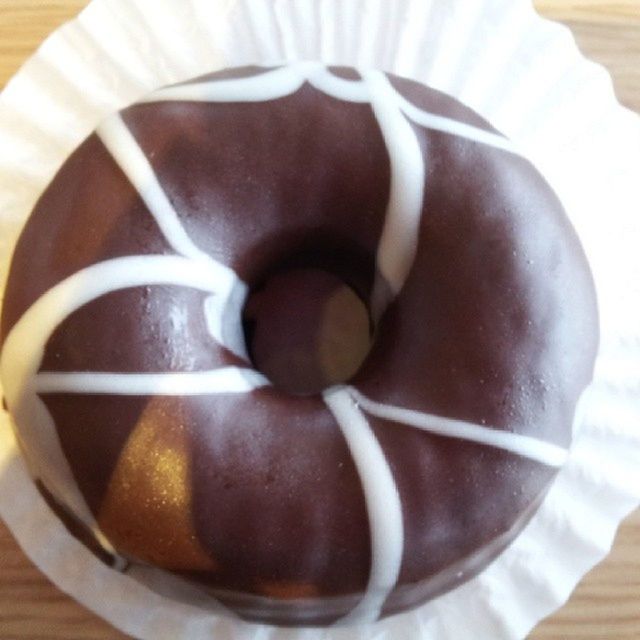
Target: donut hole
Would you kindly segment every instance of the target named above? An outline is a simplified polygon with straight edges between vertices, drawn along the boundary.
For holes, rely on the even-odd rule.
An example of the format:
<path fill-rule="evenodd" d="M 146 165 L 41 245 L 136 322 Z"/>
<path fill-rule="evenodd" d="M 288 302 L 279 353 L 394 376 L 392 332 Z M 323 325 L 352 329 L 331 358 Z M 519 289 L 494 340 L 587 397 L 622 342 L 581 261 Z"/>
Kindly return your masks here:
<path fill-rule="evenodd" d="M 348 381 L 359 369 L 370 350 L 372 338 L 371 321 L 367 306 L 354 290 L 335 274 L 316 268 L 296 268 L 273 274 L 249 296 L 243 314 L 245 337 L 254 366 L 270 380 L 274 387 L 291 394 L 308 395 L 319 393 L 328 387 Z"/>

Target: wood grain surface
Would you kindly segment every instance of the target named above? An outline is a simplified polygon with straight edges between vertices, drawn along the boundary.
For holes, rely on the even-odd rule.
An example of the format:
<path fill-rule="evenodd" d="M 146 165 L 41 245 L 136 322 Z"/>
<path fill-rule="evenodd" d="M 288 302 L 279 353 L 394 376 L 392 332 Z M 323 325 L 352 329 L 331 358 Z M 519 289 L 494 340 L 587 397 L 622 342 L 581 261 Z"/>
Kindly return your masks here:
<path fill-rule="evenodd" d="M 610 556 L 583 580 L 566 605 L 532 633 L 529 640 L 640 640 L 640 510 L 622 525 Z M 0 521 L 0 640 L 117 640 L 125 637 L 55 588 L 26 558 L 5 526 Z M 627 106 L 640 112 L 640 0 L 620 0 L 613 2 L 593 0 L 537 0 L 536 5 L 543 15 L 567 23 L 585 54 L 606 66 L 612 74 L 619 98 Z M 86 0 L 0 0 L 0 86 L 1 88 L 48 34 L 88 4 Z"/>

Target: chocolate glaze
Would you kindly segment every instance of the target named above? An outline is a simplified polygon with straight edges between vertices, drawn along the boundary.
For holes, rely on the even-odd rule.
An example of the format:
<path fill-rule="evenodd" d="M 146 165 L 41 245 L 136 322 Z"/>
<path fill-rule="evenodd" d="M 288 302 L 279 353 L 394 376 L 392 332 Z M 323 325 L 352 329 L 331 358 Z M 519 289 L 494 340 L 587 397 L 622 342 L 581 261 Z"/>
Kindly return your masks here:
<path fill-rule="evenodd" d="M 294 397 L 271 387 L 245 394 L 168 398 L 52 394 L 43 396 L 80 489 L 102 529 L 119 552 L 134 560 L 151 561 L 208 589 L 249 618 L 283 624 L 328 624 L 349 612 L 367 586 L 371 553 L 370 530 L 360 478 L 342 433 L 320 396 Z M 530 163 L 510 153 L 414 125 L 427 164 L 426 187 L 416 259 L 404 287 L 377 324 L 372 351 L 351 383 L 364 394 L 395 405 L 464 420 L 569 446 L 575 403 L 591 377 L 598 333 L 594 291 L 584 254 L 557 198 Z M 271 274 L 289 267 L 321 268 L 335 274 L 368 300 L 376 273 L 376 255 L 390 192 L 390 160 L 370 105 L 342 102 L 306 85 L 291 96 L 262 103 L 157 103 L 133 105 L 122 117 L 146 154 L 187 231 L 201 249 L 232 268 L 251 287 L 260 287 Z M 372 417 L 368 420 L 387 457 L 401 497 L 405 545 L 399 581 L 382 611 L 386 616 L 432 597 L 475 575 L 517 535 L 544 496 L 556 470 L 505 451 L 439 436 Z M 2 314 L 3 341 L 29 306 L 51 287 L 79 269 L 120 255 L 172 253 L 136 192 L 94 134 L 72 155 L 37 204 L 16 247 Z M 109 294 L 82 307 L 59 326 L 47 344 L 43 371 L 197 371 L 238 364 L 238 358 L 212 340 L 202 317 L 203 294 L 178 287 L 139 287 Z M 170 524 L 173 511 L 153 494 L 156 489 L 142 462 L 124 496 L 113 481 L 143 421 L 150 450 L 175 454 L 188 473 L 190 491 L 177 502 L 199 551 L 186 553 Z M 494 130 L 476 114 L 449 97 L 405 79 L 392 78 L 395 88 L 418 107 L 490 131 Z M 115 523 L 138 503 L 158 516 L 152 531 L 135 516 Z M 224 71 L 219 77 L 245 77 L 265 70 Z M 335 73 L 351 80 L 358 75 L 344 68 Z"/>

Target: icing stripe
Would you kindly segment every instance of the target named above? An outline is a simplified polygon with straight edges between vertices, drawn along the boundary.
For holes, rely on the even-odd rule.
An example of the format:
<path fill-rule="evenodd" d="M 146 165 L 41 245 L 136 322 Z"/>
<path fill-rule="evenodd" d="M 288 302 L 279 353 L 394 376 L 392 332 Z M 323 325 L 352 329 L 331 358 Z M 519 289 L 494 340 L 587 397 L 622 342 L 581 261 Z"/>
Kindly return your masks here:
<path fill-rule="evenodd" d="M 306 80 L 318 90 L 337 99 L 354 102 L 370 102 L 383 133 L 392 164 L 392 178 L 390 202 L 384 229 L 378 251 L 378 277 L 374 286 L 371 305 L 374 318 L 380 317 L 389 302 L 401 289 L 412 266 L 416 250 L 419 220 L 423 207 L 425 172 L 424 160 L 418 140 L 405 116 L 418 125 L 515 153 L 514 143 L 501 136 L 467 124 L 421 110 L 406 99 L 393 87 L 384 73 L 377 71 L 361 71 L 362 81 L 345 80 L 333 74 L 325 67 L 316 63 L 298 63 L 251 77 L 182 85 L 161 90 L 149 97 L 146 101 L 175 100 L 192 100 L 214 102 L 267 101 L 295 93 Z"/>
<path fill-rule="evenodd" d="M 216 80 L 186 84 L 160 89 L 140 101 L 148 103 L 167 101 L 226 102 L 261 102 L 278 99 L 292 94 L 299 90 L 306 80 L 305 69 L 315 69 L 321 66 L 317 63 L 302 63 L 265 72 L 258 75 L 241 78 Z"/>
<path fill-rule="evenodd" d="M 95 521 L 78 489 L 62 449 L 53 420 L 35 391 L 35 377 L 41 363 L 48 340 L 58 326 L 75 311 L 93 300 L 111 292 L 136 286 L 171 285 L 190 287 L 212 293 L 229 289 L 229 270 L 220 268 L 215 262 L 197 261 L 179 256 L 135 256 L 115 259 L 93 265 L 75 273 L 46 292 L 26 311 L 7 336 L 0 355 L 0 375 L 7 404 L 16 422 L 20 425 L 19 436 L 25 450 L 34 454 L 28 456 L 29 465 L 49 490 L 71 509 L 88 527 L 95 528 Z"/>
<path fill-rule="evenodd" d="M 211 257 L 196 246 L 189 237 L 184 229 L 174 208 L 161 185 L 148 159 L 119 115 L 115 115 L 101 124 L 96 133 L 120 168 L 139 194 L 157 223 L 170 246 L 179 254 L 198 260 L 215 262 Z M 218 262 L 220 269 L 229 269 Z"/>
<path fill-rule="evenodd" d="M 228 270 L 219 269 L 215 263 L 198 262 L 179 256 L 135 256 L 115 259 L 93 265 L 73 274 L 50 289 L 29 308 L 10 332 L 5 342 L 0 359 L 0 370 L 9 407 L 20 396 L 21 390 L 28 386 L 29 380 L 37 372 L 44 353 L 45 345 L 59 324 L 78 309 L 89 302 L 109 293 L 138 286 L 169 285 L 189 287 L 213 293 L 229 288 Z"/>
<path fill-rule="evenodd" d="M 266 378 L 254 370 L 235 367 L 226 367 L 209 371 L 186 372 L 145 373 L 75 372 L 66 373 L 52 372 L 42 372 L 37 375 L 35 381 L 35 389 L 37 393 L 45 394 L 56 393 L 107 394 L 130 396 L 145 396 L 149 395 L 176 396 L 213 395 L 229 393 L 245 393 L 270 384 Z"/>
<path fill-rule="evenodd" d="M 510 140 L 498 134 L 449 118 L 421 110 L 410 102 L 400 94 L 396 92 L 402 110 L 414 123 L 431 130 L 435 130 L 515 154 L 520 154 L 514 143 Z"/>
<path fill-rule="evenodd" d="M 343 101 L 365 103 L 369 102 L 369 93 L 364 83 L 345 79 L 335 75 L 320 63 L 310 62 L 303 62 L 247 77 L 223 80 L 211 80 L 180 85 L 161 89 L 140 100 L 146 103 L 169 101 L 215 102 L 264 102 L 289 96 L 297 92 L 306 81 L 324 94 Z"/>
<path fill-rule="evenodd" d="M 216 341 L 224 345 L 241 358 L 248 360 L 244 336 L 238 322 L 224 322 L 226 306 L 231 314 L 242 309 L 248 293 L 247 287 L 230 268 L 214 259 L 195 245 L 184 228 L 177 213 L 159 182 L 154 170 L 143 151 L 120 116 L 116 115 L 103 123 L 97 130 L 97 134 L 117 164 L 142 198 L 170 246 L 183 256 L 202 262 L 219 271 L 218 281 L 226 280 L 227 285 L 217 287 L 218 296 L 214 302 L 209 301 L 205 307 L 205 314 L 209 331 Z"/>
<path fill-rule="evenodd" d="M 321 67 L 316 70 L 312 70 L 308 73 L 307 80 L 313 87 L 327 95 L 342 101 L 357 103 L 366 103 L 370 102 L 370 93 L 369 88 L 365 82 L 356 80 L 348 80 L 340 77 L 330 72 L 326 67 Z"/>
<path fill-rule="evenodd" d="M 397 583 L 404 549 L 404 532 L 401 502 L 397 487 L 385 455 L 366 419 L 358 408 L 348 390 L 344 388 L 333 388 L 323 394 L 324 400 L 334 416 L 346 440 L 362 482 L 370 525 L 372 559 L 370 576 L 364 596 L 357 606 L 337 624 L 344 624 L 372 622 L 378 619 L 387 597 Z"/>
<path fill-rule="evenodd" d="M 272 100 L 288 96 L 298 91 L 306 81 L 320 91 L 337 99 L 348 102 L 366 103 L 370 101 L 369 91 L 365 83 L 340 78 L 318 63 L 307 62 L 295 64 L 251 77 L 225 80 L 216 80 L 182 85 L 161 89 L 140 101 L 149 103 L 171 101 L 222 102 L 258 102 Z M 417 125 L 506 151 L 511 153 L 522 154 L 513 142 L 499 134 L 443 116 L 425 111 L 414 105 L 402 95 L 391 85 L 391 89 L 398 104 L 406 116 Z M 361 75 L 372 75 L 380 72 L 370 71 L 361 71 Z"/>
<path fill-rule="evenodd" d="M 352 386 L 348 391 L 356 403 L 366 412 L 376 417 L 414 427 L 437 435 L 469 441 L 507 451 L 551 467 L 562 467 L 568 457 L 568 451 L 562 447 L 532 437 L 504 431 L 460 420 L 443 417 L 381 403 L 369 399 Z"/>
<path fill-rule="evenodd" d="M 63 452 L 55 425 L 44 402 L 33 392 L 32 385 L 20 390 L 20 396 L 11 403 L 7 402 L 14 424 L 18 426 L 16 437 L 30 472 L 35 480 L 40 480 L 58 502 L 66 506 L 89 528 L 93 530 L 97 527 L 95 520 L 78 487 L 70 466 Z M 3 377 L 3 384 L 6 390 L 6 381 Z"/>
<path fill-rule="evenodd" d="M 214 295 L 209 297 L 204 301 L 203 308 L 207 329 L 216 342 L 226 347 L 232 352 L 249 363 L 250 361 L 246 345 L 242 322 L 238 320 L 241 316 L 248 294 L 248 288 L 237 279 L 234 287 L 225 295 Z"/>
<path fill-rule="evenodd" d="M 384 74 L 380 72 L 361 72 L 369 89 L 373 111 L 378 122 L 390 157 L 391 171 L 390 197 L 387 209 L 384 226 L 377 251 L 377 277 L 372 296 L 371 309 L 374 320 L 379 319 L 389 302 L 400 292 L 413 265 L 417 249 L 420 222 L 424 205 L 424 195 L 426 172 L 424 157 L 417 137 L 412 127 L 397 105 L 397 94 Z"/>

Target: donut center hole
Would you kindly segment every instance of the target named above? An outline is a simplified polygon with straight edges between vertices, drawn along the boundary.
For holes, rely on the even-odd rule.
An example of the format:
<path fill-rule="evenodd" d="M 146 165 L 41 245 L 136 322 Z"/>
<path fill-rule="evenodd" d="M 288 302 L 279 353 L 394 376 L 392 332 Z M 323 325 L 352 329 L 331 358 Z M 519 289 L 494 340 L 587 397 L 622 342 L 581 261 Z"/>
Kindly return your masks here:
<path fill-rule="evenodd" d="M 274 274 L 259 288 L 252 292 L 244 308 L 243 317 L 246 340 L 254 366 L 269 379 L 276 388 L 292 394 L 301 395 L 316 394 L 333 385 L 346 382 L 357 372 L 371 348 L 371 322 L 367 307 L 355 291 L 334 274 L 316 268 L 297 268 Z"/>

